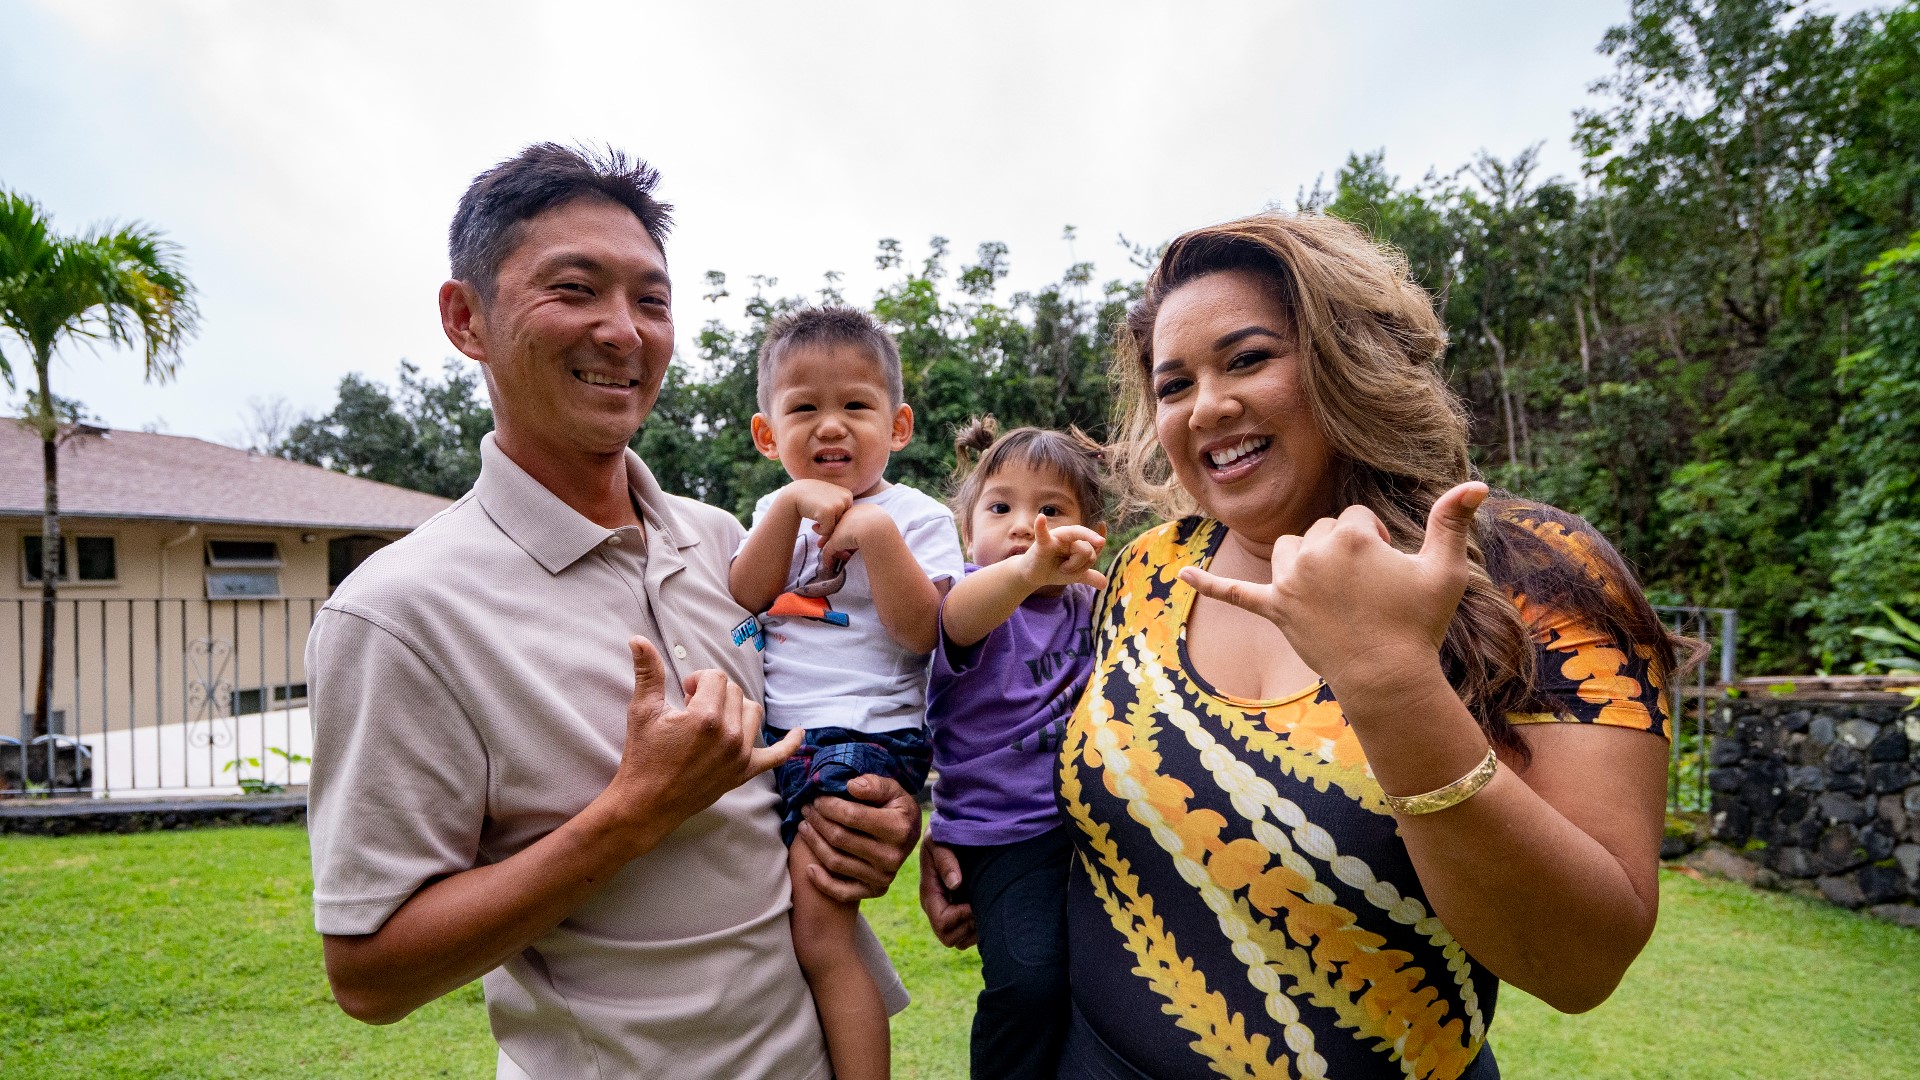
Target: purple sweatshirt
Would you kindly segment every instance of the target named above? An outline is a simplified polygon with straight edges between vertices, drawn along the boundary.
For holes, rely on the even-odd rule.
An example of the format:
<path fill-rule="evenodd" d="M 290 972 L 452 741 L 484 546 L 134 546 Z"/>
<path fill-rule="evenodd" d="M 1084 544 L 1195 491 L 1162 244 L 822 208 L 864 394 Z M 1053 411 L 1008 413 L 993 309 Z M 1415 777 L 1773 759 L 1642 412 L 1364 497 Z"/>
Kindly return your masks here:
<path fill-rule="evenodd" d="M 967 845 L 1005 845 L 1041 835 L 1059 824 L 1054 781 L 1061 734 L 1085 687 L 1091 666 L 1093 609 L 1098 593 L 1088 586 L 1074 584 L 1057 597 L 1029 597 L 1005 623 L 972 647 L 957 648 L 942 635 L 934 654 L 928 688 L 927 720 L 937 777 L 930 836 L 943 843 Z"/>

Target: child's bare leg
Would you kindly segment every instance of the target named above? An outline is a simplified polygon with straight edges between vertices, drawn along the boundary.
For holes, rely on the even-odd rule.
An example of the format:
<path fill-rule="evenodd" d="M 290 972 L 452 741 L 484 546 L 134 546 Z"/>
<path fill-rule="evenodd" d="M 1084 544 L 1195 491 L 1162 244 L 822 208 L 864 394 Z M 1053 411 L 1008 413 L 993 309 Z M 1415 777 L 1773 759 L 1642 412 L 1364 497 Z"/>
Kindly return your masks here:
<path fill-rule="evenodd" d="M 804 840 L 796 839 L 791 846 L 789 862 L 793 894 L 792 931 L 796 953 L 813 995 L 836 1080 L 887 1080 L 890 1074 L 890 1036 L 887 1014 L 877 985 L 859 955 L 854 942 L 858 903 L 842 903 L 816 889 L 806 868 L 816 863 Z"/>

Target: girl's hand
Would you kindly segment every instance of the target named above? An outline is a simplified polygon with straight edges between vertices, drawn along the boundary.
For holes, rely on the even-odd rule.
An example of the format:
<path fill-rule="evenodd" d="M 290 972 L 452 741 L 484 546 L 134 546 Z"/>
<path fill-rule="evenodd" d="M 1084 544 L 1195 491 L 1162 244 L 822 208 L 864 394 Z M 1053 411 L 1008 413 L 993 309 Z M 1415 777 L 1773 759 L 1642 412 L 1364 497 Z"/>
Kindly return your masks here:
<path fill-rule="evenodd" d="M 1350 506 L 1337 519 L 1321 518 L 1302 536 L 1283 536 L 1273 545 L 1271 583 L 1261 584 L 1218 577 L 1194 566 L 1181 570 L 1180 578 L 1205 596 L 1228 602 L 1270 620 L 1283 632 L 1302 660 L 1341 696 L 1343 687 L 1404 674 L 1410 665 L 1432 664 L 1468 582 L 1467 539 L 1475 512 L 1488 495 L 1487 485 L 1474 481 L 1454 487 L 1433 503 L 1422 548 L 1412 555 L 1392 548 L 1384 524 L 1366 507 Z"/>
<path fill-rule="evenodd" d="M 1098 532 L 1081 526 L 1069 525 L 1054 529 L 1050 527 L 1046 515 L 1036 515 L 1033 542 L 1020 557 L 1025 560 L 1024 577 L 1036 589 L 1083 583 L 1097 589 L 1105 588 L 1106 578 L 1094 566 L 1106 541 Z"/>

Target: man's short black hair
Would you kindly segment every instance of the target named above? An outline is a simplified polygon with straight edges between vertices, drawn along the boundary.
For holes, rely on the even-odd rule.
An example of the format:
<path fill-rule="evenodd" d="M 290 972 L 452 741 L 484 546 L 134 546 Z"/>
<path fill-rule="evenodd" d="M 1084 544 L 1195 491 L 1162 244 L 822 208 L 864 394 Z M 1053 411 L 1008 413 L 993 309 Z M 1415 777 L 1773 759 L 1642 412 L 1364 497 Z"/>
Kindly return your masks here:
<path fill-rule="evenodd" d="M 652 197 L 659 173 L 646 163 L 609 147 L 599 151 L 543 143 L 532 145 L 476 177 L 461 199 L 448 233 L 452 277 L 477 287 L 484 301 L 493 298 L 499 267 L 517 243 L 522 222 L 577 198 L 601 198 L 631 210 L 663 255 L 673 207 Z"/>

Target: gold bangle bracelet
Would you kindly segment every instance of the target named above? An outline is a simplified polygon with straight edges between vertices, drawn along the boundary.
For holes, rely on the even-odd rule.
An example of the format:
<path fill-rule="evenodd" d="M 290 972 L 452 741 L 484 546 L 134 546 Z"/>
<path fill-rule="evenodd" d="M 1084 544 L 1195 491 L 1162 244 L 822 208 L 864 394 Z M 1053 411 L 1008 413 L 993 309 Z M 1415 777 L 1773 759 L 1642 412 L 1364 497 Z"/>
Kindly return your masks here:
<path fill-rule="evenodd" d="M 1498 760 L 1494 749 L 1490 746 L 1485 759 L 1461 778 L 1438 789 L 1422 794 L 1404 797 L 1382 793 L 1392 812 L 1410 816 L 1432 813 L 1458 804 L 1474 796 L 1491 781 L 1497 769 Z"/>

